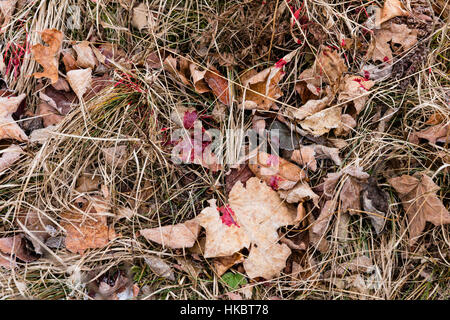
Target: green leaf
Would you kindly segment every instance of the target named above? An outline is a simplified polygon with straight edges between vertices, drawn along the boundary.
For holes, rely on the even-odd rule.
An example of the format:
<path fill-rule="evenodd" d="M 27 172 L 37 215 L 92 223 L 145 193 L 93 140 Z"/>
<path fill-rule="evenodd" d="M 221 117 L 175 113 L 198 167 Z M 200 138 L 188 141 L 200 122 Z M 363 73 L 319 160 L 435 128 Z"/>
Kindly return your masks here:
<path fill-rule="evenodd" d="M 244 285 L 248 283 L 246 278 L 241 274 L 237 273 L 227 272 L 220 278 L 232 289 L 237 289 L 240 285 Z"/>

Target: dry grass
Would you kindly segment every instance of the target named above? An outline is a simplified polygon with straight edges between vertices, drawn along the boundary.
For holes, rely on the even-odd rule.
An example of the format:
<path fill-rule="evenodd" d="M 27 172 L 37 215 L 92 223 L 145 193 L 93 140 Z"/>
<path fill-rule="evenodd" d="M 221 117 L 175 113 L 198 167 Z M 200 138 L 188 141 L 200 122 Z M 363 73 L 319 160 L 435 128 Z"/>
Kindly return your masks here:
<path fill-rule="evenodd" d="M 86 101 L 67 116 L 52 138 L 40 146 L 29 146 L 25 156 L 0 177 L 0 237 L 13 235 L 18 229 L 15 220 L 18 213 L 35 209 L 57 223 L 62 212 L 74 209 L 73 201 L 81 195 L 74 190 L 77 178 L 86 171 L 98 177 L 110 190 L 115 215 L 118 206 L 129 206 L 135 213 L 132 219 L 112 220 L 119 236 L 103 249 L 90 250 L 82 256 L 47 248 L 40 259 L 11 270 L 0 269 L 0 297 L 4 299 L 29 298 L 38 299 L 89 298 L 82 280 L 88 272 L 95 269 L 97 276 L 119 269 L 131 270 L 134 279 L 141 289 L 140 299 L 215 299 L 232 290 L 214 273 L 210 260 L 196 260 L 184 252 L 161 248 L 135 235 L 139 229 L 181 222 L 198 214 L 211 197 L 227 200 L 223 189 L 225 170 L 214 174 L 196 165 L 174 165 L 164 147 L 165 135 L 161 128 L 174 129 L 168 117 L 176 105 L 196 106 L 210 114 L 215 104 L 212 96 L 196 94 L 192 89 L 181 85 L 169 74 L 161 70 L 134 68 L 130 72 L 143 89 L 143 93 L 121 86 L 107 88 L 91 101 Z M 341 154 L 345 165 L 357 163 L 376 176 L 384 189 L 390 191 L 389 214 L 385 232 L 379 236 L 374 233 L 367 218 L 362 215 L 353 215 L 348 221 L 339 209 L 326 234 L 332 248 L 324 255 L 310 247 L 303 258 L 312 262 L 301 279 L 293 279 L 287 273 L 269 281 L 252 281 L 253 299 L 265 299 L 275 296 L 285 299 L 448 299 L 450 295 L 449 226 L 429 227 L 414 251 L 409 250 L 404 212 L 393 189 L 386 182 L 385 173 L 408 174 L 425 169 L 441 187 L 440 195 L 447 207 L 450 199 L 448 163 L 436 156 L 436 151 L 448 152 L 447 146 L 407 143 L 408 134 L 423 127 L 428 116 L 439 110 L 449 120 L 450 51 L 448 27 L 441 17 L 425 39 L 430 50 L 425 61 L 411 77 L 416 80 L 405 91 L 398 86 L 404 78 L 385 81 L 375 87 L 366 108 L 359 116 L 358 125 L 347 140 L 348 146 Z M 117 42 L 130 56 L 145 55 L 162 48 L 190 57 L 204 67 L 213 56 L 235 53 L 236 65 L 220 69 L 238 88 L 239 74 L 252 68 L 260 69 L 275 62 L 286 53 L 299 48 L 290 35 L 287 2 L 280 0 L 261 5 L 261 1 L 147 1 L 159 18 L 159 24 L 151 33 L 138 31 L 130 26 L 130 13 L 117 3 L 104 1 L 49 0 L 34 2 L 13 16 L 12 25 L 17 26 L 22 18 L 26 22 L 24 28 L 10 28 L 3 36 L 5 40 L 22 41 L 27 33 L 31 43 L 38 43 L 38 31 L 55 27 L 65 33 L 65 42 L 84 40 L 90 35 L 98 34 L 98 42 Z M 321 32 L 327 37 L 326 44 L 340 46 L 340 35 L 359 36 L 363 30 L 350 9 L 355 1 L 304 1 L 307 17 L 323 28 Z M 319 270 L 324 272 L 361 254 L 371 257 L 377 268 L 364 279 L 375 279 L 377 284 L 364 293 L 339 286 L 340 277 L 332 273 L 325 279 L 318 274 Z M 280 106 L 299 107 L 294 88 L 299 72 L 313 61 L 318 45 L 310 35 L 293 62 L 287 65 L 287 74 L 282 84 L 284 95 L 280 100 Z M 9 87 L 19 93 L 26 93 L 32 108 L 38 100 L 34 92 L 36 80 L 28 75 L 38 68 L 29 55 L 21 66 L 21 77 L 10 76 L 5 80 Z M 155 275 L 146 267 L 143 257 L 155 253 L 169 263 L 182 266 L 184 270 L 175 269 L 176 281 L 172 282 Z M 106 166 L 100 149 L 124 144 L 132 152 L 124 168 Z M 234 104 L 227 112 L 227 120 L 219 125 L 222 132 L 230 128 L 244 128 L 250 125 L 250 116 Z M 319 169 L 310 179 L 314 187 L 329 172 L 335 172 L 340 168 L 324 159 Z M 80 6 L 82 19 L 79 30 L 67 27 L 69 6 Z M 377 112 L 382 109 L 391 111 L 392 117 L 381 131 Z M 347 54 L 353 57 L 351 72 L 358 70 L 362 56 L 355 51 Z M 237 148 L 228 136 L 230 154 Z M 115 82 L 121 77 L 118 69 L 114 74 Z M 301 1 L 291 1 L 299 8 Z"/>

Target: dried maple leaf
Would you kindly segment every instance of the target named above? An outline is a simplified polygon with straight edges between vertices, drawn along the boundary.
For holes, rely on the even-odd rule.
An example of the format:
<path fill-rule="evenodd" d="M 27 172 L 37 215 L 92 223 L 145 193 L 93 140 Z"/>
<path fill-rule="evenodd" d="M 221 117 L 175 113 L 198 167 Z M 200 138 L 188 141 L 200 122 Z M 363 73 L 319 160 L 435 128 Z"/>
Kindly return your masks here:
<path fill-rule="evenodd" d="M 249 255 L 244 262 L 244 268 L 250 278 L 260 277 L 270 279 L 278 275 L 285 266 L 286 260 L 292 251 L 284 244 L 279 244 L 277 231 L 280 227 L 293 224 L 297 213 L 291 211 L 281 200 L 278 194 L 257 178 L 253 177 L 248 180 L 245 189 L 241 182 L 236 183 L 230 193 L 228 202 L 231 209 L 234 223 L 228 224 L 223 221 L 214 199 L 209 201 L 210 206 L 204 209 L 195 219 L 198 223 L 206 229 L 205 258 L 212 257 L 228 256 L 245 247 L 250 249 Z"/>
<path fill-rule="evenodd" d="M 275 65 L 249 77 L 245 76 L 242 80 L 244 88 L 244 95 L 242 99 L 244 109 L 253 109 L 268 110 L 276 106 L 275 100 L 282 96 L 282 92 L 278 85 L 278 84 L 284 76 L 284 65 L 289 62 L 295 55 L 297 51 L 293 51 L 278 61 Z"/>
<path fill-rule="evenodd" d="M 275 190 L 288 190 L 295 186 L 297 182 L 307 177 L 306 172 L 294 164 L 280 157 L 263 152 L 259 152 L 256 156 L 250 159 L 250 163 L 248 165 L 251 171 L 262 180 Z"/>
<path fill-rule="evenodd" d="M 0 174 L 2 173 L 18 160 L 19 160 L 22 153 L 22 148 L 17 145 L 13 144 L 7 148 L 0 151 L 1 156 L 0 159 Z"/>
<path fill-rule="evenodd" d="M 183 223 L 154 228 L 140 230 L 140 234 L 148 240 L 152 241 L 167 247 L 175 249 L 182 248 L 188 248 L 192 247 L 195 243 L 199 233 L 200 227 L 198 223 L 194 220 L 189 220 Z"/>
<path fill-rule="evenodd" d="M 47 29 L 41 32 L 41 37 L 44 42 L 48 44 L 48 46 L 46 46 L 39 44 L 34 45 L 31 49 L 34 55 L 35 60 L 43 67 L 44 71 L 42 72 L 37 72 L 33 74 L 35 78 L 48 77 L 51 81 L 51 83 L 56 83 L 58 79 L 58 70 L 59 58 L 63 37 L 63 33 L 55 29 Z"/>
<path fill-rule="evenodd" d="M 369 90 L 373 87 L 375 83 L 371 81 L 359 76 L 349 75 L 345 75 L 341 83 L 340 90 L 338 98 L 338 102 L 344 102 L 351 101 L 353 105 L 356 110 L 355 116 L 359 114 L 363 109 L 368 98 Z"/>
<path fill-rule="evenodd" d="M 13 120 L 12 115 L 18 108 L 20 104 L 25 97 L 25 94 L 22 94 L 17 97 L 0 97 L 0 139 L 14 139 L 20 141 L 28 141 L 28 137 L 18 124 Z"/>
<path fill-rule="evenodd" d="M 400 0 L 386 0 L 382 9 L 377 8 L 376 11 L 376 26 L 380 26 L 383 23 L 395 17 L 400 16 L 409 16 L 409 12 L 405 10 Z"/>
<path fill-rule="evenodd" d="M 92 82 L 92 69 L 88 68 L 86 69 L 72 70 L 68 72 L 67 73 L 67 79 L 72 89 L 80 100 L 87 91 L 90 86 L 91 88 Z"/>
<path fill-rule="evenodd" d="M 92 50 L 88 41 L 82 41 L 81 43 L 74 45 L 73 44 L 73 49 L 76 51 L 77 57 L 76 63 L 78 67 L 83 68 L 88 68 L 95 69 L 95 68 L 98 63 L 96 58 Z"/>
<path fill-rule="evenodd" d="M 116 236 L 113 227 L 108 226 L 106 215 L 110 209 L 109 204 L 101 197 L 95 196 L 87 200 L 81 197 L 78 202 L 82 206 L 81 211 L 65 212 L 61 215 L 62 220 L 60 224 L 66 230 L 65 246 L 70 252 L 82 254 L 88 249 L 102 248 L 108 244 L 110 240 Z"/>
<path fill-rule="evenodd" d="M 408 227 L 410 238 L 409 242 L 412 246 L 424 230 L 427 222 L 430 222 L 437 226 L 445 224 L 450 224 L 450 214 L 436 194 L 440 187 L 434 183 L 430 177 L 423 173 L 417 173 L 413 176 L 403 175 L 398 177 L 392 178 L 387 181 L 391 184 L 397 192 L 401 200 L 408 219 Z"/>
<path fill-rule="evenodd" d="M 312 115 L 299 122 L 302 128 L 309 132 L 315 136 L 320 136 L 327 133 L 334 128 L 338 128 L 341 122 L 342 107 L 331 107 L 326 109 Z"/>

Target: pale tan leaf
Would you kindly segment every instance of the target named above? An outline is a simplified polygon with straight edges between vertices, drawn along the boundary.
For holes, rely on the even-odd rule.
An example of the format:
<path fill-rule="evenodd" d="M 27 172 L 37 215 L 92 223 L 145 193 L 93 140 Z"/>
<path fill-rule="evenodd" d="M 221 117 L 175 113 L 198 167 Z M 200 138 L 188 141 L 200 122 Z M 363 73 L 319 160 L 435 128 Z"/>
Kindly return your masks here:
<path fill-rule="evenodd" d="M 26 134 L 14 120 L 12 117 L 12 115 L 18 108 L 20 104 L 24 99 L 26 95 L 22 94 L 16 97 L 0 97 L 0 139 L 13 139 L 19 141 L 28 141 L 28 138 Z"/>
<path fill-rule="evenodd" d="M 77 59 L 76 62 L 78 67 L 83 68 L 88 68 L 95 69 L 95 68 L 98 63 L 98 62 L 92 50 L 88 41 L 82 41 L 81 43 L 74 45 L 73 46 L 74 51 L 75 49 L 77 55 Z"/>
<path fill-rule="evenodd" d="M 87 89 L 91 87 L 92 81 L 92 69 L 88 68 L 86 69 L 72 70 L 68 72 L 67 73 L 67 79 L 72 89 L 80 100 L 87 91 Z"/>
<path fill-rule="evenodd" d="M 376 10 L 376 25 L 379 26 L 383 23 L 395 17 L 400 16 L 409 16 L 409 12 L 405 10 L 400 0 L 385 0 L 383 8 L 379 9 Z"/>
<path fill-rule="evenodd" d="M 303 129 L 309 132 L 315 136 L 320 136 L 329 132 L 331 129 L 339 127 L 340 123 L 342 109 L 339 107 L 332 107 L 321 111 L 299 122 Z"/>
<path fill-rule="evenodd" d="M 223 257 L 219 257 L 214 259 L 213 264 L 217 274 L 217 276 L 221 276 L 230 268 L 236 264 L 241 263 L 244 261 L 244 256 L 240 253 L 237 252 L 232 255 Z"/>
<path fill-rule="evenodd" d="M 148 229 L 144 229 L 140 230 L 140 234 L 146 238 L 147 240 L 152 241 L 167 247 L 175 249 L 192 247 L 194 245 L 200 230 L 200 226 L 197 221 L 193 220 L 189 220 L 185 222 L 178 224 Z"/>
<path fill-rule="evenodd" d="M 318 203 L 319 196 L 313 192 L 309 186 L 305 183 L 299 182 L 293 189 L 286 191 L 283 190 L 279 191 L 280 198 L 284 199 L 289 203 L 296 203 L 301 202 L 308 199 L 312 199 L 316 206 Z"/>
<path fill-rule="evenodd" d="M 155 19 L 149 9 L 145 3 L 140 3 L 139 5 L 134 8 L 133 9 L 132 19 L 131 22 L 132 26 L 136 28 L 141 31 L 143 29 L 148 29 L 152 30 L 156 27 L 156 23 Z"/>
<path fill-rule="evenodd" d="M 356 109 L 356 116 L 362 111 L 369 96 L 369 90 L 373 87 L 375 83 L 371 81 L 359 76 L 349 75 L 345 75 L 341 84 L 340 88 L 340 92 L 338 98 L 338 102 L 344 102 L 351 101 Z"/>
<path fill-rule="evenodd" d="M 13 144 L 7 148 L 0 151 L 0 174 L 2 173 L 17 161 L 19 160 L 21 155 L 22 155 L 22 148 L 17 145 Z"/>

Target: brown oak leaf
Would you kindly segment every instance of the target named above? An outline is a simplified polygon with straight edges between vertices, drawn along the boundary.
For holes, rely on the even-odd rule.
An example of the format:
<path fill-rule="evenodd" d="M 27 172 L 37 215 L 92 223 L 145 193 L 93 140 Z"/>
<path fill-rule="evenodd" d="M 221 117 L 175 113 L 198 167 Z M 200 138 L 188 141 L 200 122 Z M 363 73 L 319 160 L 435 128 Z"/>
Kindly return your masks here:
<path fill-rule="evenodd" d="M 39 44 L 34 45 L 31 49 L 34 55 L 35 60 L 43 67 L 44 71 L 42 72 L 37 72 L 33 74 L 35 78 L 39 78 L 46 77 L 50 79 L 52 84 L 58 82 L 58 70 L 59 58 L 63 37 L 63 33 L 55 29 L 47 29 L 41 32 L 41 37 L 44 42 L 48 44 L 48 46 L 46 46 Z"/>

